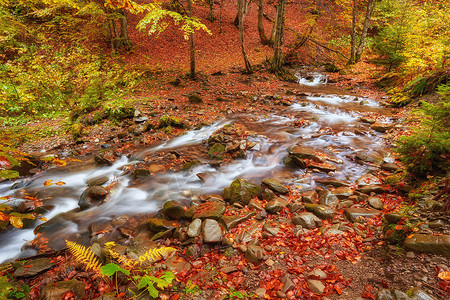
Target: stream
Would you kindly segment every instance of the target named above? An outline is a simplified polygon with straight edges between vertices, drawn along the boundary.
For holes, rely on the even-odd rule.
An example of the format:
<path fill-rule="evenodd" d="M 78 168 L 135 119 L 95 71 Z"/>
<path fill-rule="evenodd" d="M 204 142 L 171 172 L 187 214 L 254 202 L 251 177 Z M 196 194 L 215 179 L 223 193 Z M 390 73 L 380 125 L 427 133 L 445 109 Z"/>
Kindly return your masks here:
<path fill-rule="evenodd" d="M 359 117 L 376 114 L 378 121 L 390 122 L 390 112 L 371 99 L 349 95 L 342 90 L 326 85 L 326 76 L 313 72 L 309 79 L 299 78 L 298 84 L 292 84 L 293 89 L 305 87 L 308 91 L 308 95 L 296 96 L 293 105 L 280 108 L 277 112 L 264 115 L 237 115 L 197 130 L 193 130 L 160 145 L 138 151 L 130 158 L 124 157 L 116 160 L 112 166 L 99 167 L 93 164 L 85 166 L 79 170 L 68 168 L 52 169 L 37 175 L 14 182 L 0 183 L 0 197 L 11 196 L 16 205 L 25 199 L 23 190 L 36 192 L 47 210 L 43 216 L 48 220 L 43 227 L 52 247 L 61 248 L 67 236 L 87 233 L 91 222 L 102 220 L 109 220 L 124 214 L 149 213 L 158 211 L 166 200 L 175 200 L 188 203 L 206 194 L 220 194 L 235 178 L 243 178 L 258 184 L 263 178 L 274 178 L 288 186 L 305 191 L 319 187 L 318 179 L 333 178 L 351 183 L 364 174 L 369 166 L 355 162 L 354 156 L 356 152 L 373 153 L 390 163 L 392 160 L 382 139 L 383 134 L 370 130 L 370 124 L 359 121 Z M 248 151 L 246 158 L 235 160 L 228 164 L 214 165 L 200 157 L 201 150 L 210 135 L 227 124 L 240 124 L 253 133 L 248 139 L 257 145 Z M 149 156 L 154 156 L 169 150 L 173 150 L 200 159 L 202 163 L 187 171 L 157 173 L 137 181 L 124 171 L 129 164 L 135 164 Z M 336 171 L 327 173 L 308 169 L 293 169 L 285 167 L 283 160 L 287 153 L 286 148 L 301 142 L 302 145 L 333 154 Z M 26 245 L 36 237 L 33 230 L 44 221 L 32 221 L 21 230 L 14 228 L 0 232 L 0 262 L 6 261 L 35 254 L 33 248 Z M 77 208 L 81 193 L 87 188 L 87 180 L 101 177 L 107 178 L 105 185 L 114 184 L 109 201 L 101 205 L 81 211 Z M 43 187 L 46 180 L 63 181 L 65 185 Z"/>

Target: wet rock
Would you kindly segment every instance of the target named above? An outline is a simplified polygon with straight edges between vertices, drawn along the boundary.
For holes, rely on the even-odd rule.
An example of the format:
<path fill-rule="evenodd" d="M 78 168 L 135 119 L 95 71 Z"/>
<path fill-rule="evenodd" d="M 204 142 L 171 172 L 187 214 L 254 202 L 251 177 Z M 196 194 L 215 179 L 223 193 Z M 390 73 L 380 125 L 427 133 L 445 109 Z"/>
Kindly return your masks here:
<path fill-rule="evenodd" d="M 309 229 L 313 229 L 321 226 L 322 224 L 322 220 L 310 212 L 304 212 L 293 216 L 292 220 L 293 224 L 298 225 L 300 225 L 305 228 Z"/>
<path fill-rule="evenodd" d="M 382 213 L 380 211 L 372 209 L 353 207 L 349 207 L 351 208 L 346 208 L 344 211 L 347 218 L 350 222 L 354 222 L 359 218 L 373 218 L 374 216 L 378 216 Z"/>
<path fill-rule="evenodd" d="M 313 191 L 309 191 L 302 194 L 302 201 L 306 203 L 317 203 L 319 198 L 319 197 L 316 191 L 312 190 Z"/>
<path fill-rule="evenodd" d="M 362 176 L 356 180 L 356 184 L 360 187 L 362 187 L 372 185 L 381 185 L 382 183 L 382 181 L 380 179 L 373 175 L 369 173 Z"/>
<path fill-rule="evenodd" d="M 369 194 L 373 193 L 377 194 L 381 194 L 385 192 L 385 190 L 382 186 L 378 185 L 366 185 L 368 186 L 363 186 L 359 188 L 358 187 L 358 191 L 364 194 Z"/>
<path fill-rule="evenodd" d="M 262 179 L 262 184 L 263 184 L 267 186 L 272 190 L 281 194 L 286 194 L 290 191 L 289 190 L 286 186 L 283 185 L 279 182 L 275 180 L 268 179 L 264 179 L 263 181 Z"/>
<path fill-rule="evenodd" d="M 343 186 L 337 188 L 331 193 L 338 197 L 338 199 L 342 200 L 347 198 L 352 195 L 353 195 L 353 191 L 351 188 Z"/>
<path fill-rule="evenodd" d="M 315 182 L 326 185 L 330 185 L 336 188 L 343 186 L 348 186 L 349 184 L 349 183 L 339 180 L 332 178 L 328 178 L 324 179 L 320 178 L 315 180 L 317 181 Z"/>
<path fill-rule="evenodd" d="M 310 147 L 306 147 L 298 145 L 286 149 L 291 156 L 294 156 L 300 159 L 309 159 L 318 162 L 324 162 L 326 158 L 323 154 Z"/>
<path fill-rule="evenodd" d="M 238 269 L 234 266 L 226 266 L 228 267 L 224 267 L 220 269 L 220 272 L 222 272 L 226 274 L 232 273 L 238 271 Z"/>
<path fill-rule="evenodd" d="M 181 226 L 175 221 L 171 221 L 163 219 L 155 218 L 151 218 L 147 220 L 147 224 L 150 230 L 156 233 L 174 229 Z"/>
<path fill-rule="evenodd" d="M 228 201 L 232 204 L 237 202 L 243 205 L 247 205 L 252 197 L 256 196 L 261 192 L 261 187 L 247 181 L 243 179 L 236 179 L 231 183 L 230 187 L 224 189 L 224 199 Z"/>
<path fill-rule="evenodd" d="M 369 154 L 366 152 L 360 151 L 358 152 L 357 152 L 355 156 L 355 160 L 360 163 L 364 163 L 365 162 L 370 163 L 381 164 L 383 161 L 382 157 L 379 156 L 373 153 Z"/>
<path fill-rule="evenodd" d="M 225 225 L 228 230 L 229 230 L 232 228 L 233 228 L 241 223 L 246 221 L 250 219 L 252 217 L 256 215 L 256 212 L 252 211 L 252 212 L 243 213 L 238 215 L 232 216 L 222 216 L 221 220 Z"/>
<path fill-rule="evenodd" d="M 141 167 L 134 169 L 132 174 L 133 178 L 133 179 L 137 179 L 146 177 L 150 175 L 151 175 L 151 171 L 146 168 L 142 168 Z"/>
<path fill-rule="evenodd" d="M 285 207 L 288 205 L 288 201 L 283 199 L 284 198 L 276 197 L 270 201 L 266 204 L 265 209 L 268 213 L 275 214 L 279 212 Z"/>
<path fill-rule="evenodd" d="M 377 121 L 375 119 L 368 117 L 361 117 L 359 120 L 362 122 L 372 124 L 373 124 Z"/>
<path fill-rule="evenodd" d="M 209 201 L 211 202 L 206 202 L 201 204 L 197 206 L 194 213 L 192 217 L 194 219 L 213 219 L 217 220 L 222 216 L 226 209 L 225 204 L 220 201 Z"/>
<path fill-rule="evenodd" d="M 43 288 L 38 299 L 47 300 L 64 299 L 64 294 L 72 291 L 74 299 L 85 299 L 85 284 L 81 281 L 74 279 L 72 280 L 55 282 L 47 285 Z"/>
<path fill-rule="evenodd" d="M 261 203 L 260 203 L 256 200 L 255 199 L 251 199 L 248 205 L 247 205 L 249 209 L 253 209 L 253 208 L 257 210 L 263 211 L 264 209 L 264 208 Z"/>
<path fill-rule="evenodd" d="M 330 163 L 312 161 L 308 161 L 307 166 L 309 168 L 313 169 L 317 169 L 324 172 L 331 172 L 336 171 L 337 168 L 333 165 L 329 164 Z"/>
<path fill-rule="evenodd" d="M 336 206 L 339 202 L 339 201 L 338 197 L 329 191 L 327 190 L 320 190 L 318 191 L 319 199 L 319 204 L 323 205 L 332 206 Z"/>
<path fill-rule="evenodd" d="M 25 263 L 20 265 L 19 266 L 14 272 L 14 277 L 19 278 L 28 278 L 33 277 L 53 267 L 56 263 L 51 260 L 52 259 L 46 258 L 37 258 L 39 259 L 29 260 Z"/>
<path fill-rule="evenodd" d="M 368 202 L 370 206 L 378 210 L 382 210 L 384 209 L 384 205 L 382 201 L 379 197 L 370 196 L 368 199 Z"/>
<path fill-rule="evenodd" d="M 185 163 L 182 168 L 183 171 L 186 171 L 200 164 L 201 162 L 198 160 L 195 159 Z"/>
<path fill-rule="evenodd" d="M 408 291 L 408 293 L 412 296 L 412 300 L 436 300 L 436 299 L 424 291 L 418 288 L 414 288 Z"/>
<path fill-rule="evenodd" d="M 109 177 L 105 175 L 101 175 L 99 176 L 87 179 L 86 182 L 89 187 L 94 186 L 100 186 L 106 183 L 109 179 Z"/>
<path fill-rule="evenodd" d="M 323 293 L 325 289 L 325 285 L 319 280 L 310 279 L 306 281 L 309 289 L 315 293 L 319 294 L 323 294 Z"/>
<path fill-rule="evenodd" d="M 190 237 L 196 237 L 200 235 L 201 231 L 201 227 L 202 223 L 201 219 L 194 219 L 189 226 L 187 231 L 187 235 Z"/>
<path fill-rule="evenodd" d="M 215 143 L 209 150 L 208 153 L 209 157 L 213 159 L 220 159 L 224 158 L 223 155 L 225 152 L 225 147 L 224 145 L 219 143 Z"/>
<path fill-rule="evenodd" d="M 166 171 L 166 169 L 164 165 L 163 165 L 152 164 L 148 166 L 148 170 L 151 174 L 156 173 L 162 173 Z"/>
<path fill-rule="evenodd" d="M 194 245 L 190 245 L 186 250 L 185 256 L 186 254 L 186 256 L 191 258 L 195 258 L 199 257 L 200 253 L 200 247 L 196 244 L 192 244 Z"/>
<path fill-rule="evenodd" d="M 247 250 L 245 252 L 245 257 L 247 260 L 249 262 L 255 265 L 257 265 L 261 262 L 264 257 L 265 253 L 264 249 L 259 246 L 250 244 L 250 245 L 247 246 Z"/>
<path fill-rule="evenodd" d="M 276 196 L 274 192 L 271 189 L 265 188 L 264 189 L 261 193 L 260 195 L 261 199 L 270 201 L 271 200 Z"/>
<path fill-rule="evenodd" d="M 450 259 L 450 235 L 442 235 L 420 234 L 415 234 L 406 238 L 404 242 L 404 247 L 408 249 L 420 252 L 424 252 L 431 253 L 444 256 Z"/>
<path fill-rule="evenodd" d="M 313 213 L 318 217 L 322 219 L 333 219 L 333 217 L 338 213 L 334 209 L 328 206 L 316 204 L 307 204 L 305 207 L 306 210 Z"/>
<path fill-rule="evenodd" d="M 280 230 L 280 226 L 279 222 L 266 222 L 263 227 L 263 233 L 266 233 L 270 236 L 277 236 Z"/>
<path fill-rule="evenodd" d="M 303 160 L 295 156 L 291 155 L 290 155 L 283 158 L 283 163 L 287 166 L 295 168 L 298 167 L 304 169 L 307 167 L 306 162 Z"/>
<path fill-rule="evenodd" d="M 101 150 L 97 155 L 95 155 L 94 159 L 97 164 L 101 166 L 104 165 L 113 165 L 111 164 L 115 161 L 116 157 L 114 150 L 110 149 L 103 149 L 105 150 Z"/>
<path fill-rule="evenodd" d="M 177 202 L 172 200 L 164 203 L 163 209 L 162 209 L 164 214 L 170 218 L 173 219 L 181 219 L 185 217 L 185 211 L 183 206 Z"/>
<path fill-rule="evenodd" d="M 173 230 L 169 229 L 170 230 L 162 231 L 161 231 L 157 233 L 151 237 L 151 240 L 154 241 L 161 239 L 171 238 L 173 235 Z"/>
<path fill-rule="evenodd" d="M 390 129 L 392 129 L 394 126 L 394 124 L 390 123 L 386 123 L 374 122 L 376 123 L 372 124 L 370 128 L 374 130 L 379 132 L 384 133 Z"/>
<path fill-rule="evenodd" d="M 289 211 L 293 213 L 295 212 L 302 211 L 304 210 L 305 206 L 302 202 L 290 202 L 287 207 L 288 207 Z"/>
<path fill-rule="evenodd" d="M 386 162 L 382 164 L 381 165 L 380 167 L 384 170 L 391 172 L 395 172 L 394 173 L 398 171 L 402 170 L 402 168 L 393 163 L 386 163 Z"/>
<path fill-rule="evenodd" d="M 446 223 L 442 220 L 438 219 L 439 220 L 435 220 L 428 222 L 428 226 L 433 229 L 439 229 L 437 230 L 444 228 L 445 224 Z"/>
<path fill-rule="evenodd" d="M 81 195 L 78 204 L 80 206 L 81 210 L 84 210 L 89 208 L 93 206 L 99 205 L 103 203 L 108 195 L 108 192 L 104 187 L 100 186 L 94 186 L 87 188 Z"/>
<path fill-rule="evenodd" d="M 202 229 L 203 233 L 203 239 L 205 243 L 212 243 L 221 242 L 223 237 L 222 230 L 222 229 L 217 221 L 212 219 L 206 219 L 203 223 Z"/>

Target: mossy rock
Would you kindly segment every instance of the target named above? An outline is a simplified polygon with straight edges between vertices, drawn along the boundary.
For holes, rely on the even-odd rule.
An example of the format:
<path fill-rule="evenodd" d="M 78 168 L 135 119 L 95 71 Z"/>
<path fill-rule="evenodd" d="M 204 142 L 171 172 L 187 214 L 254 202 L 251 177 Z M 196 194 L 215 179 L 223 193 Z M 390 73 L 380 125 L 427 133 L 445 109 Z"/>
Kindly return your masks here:
<path fill-rule="evenodd" d="M 171 200 L 164 203 L 163 210 L 164 214 L 168 216 L 169 218 L 174 219 L 181 219 L 185 217 L 185 212 L 184 207 L 177 202 L 175 201 Z"/>
<path fill-rule="evenodd" d="M 121 121 L 125 119 L 132 118 L 134 117 L 135 108 L 133 107 L 122 107 L 118 108 L 109 108 L 105 109 L 102 113 L 109 118 L 114 120 Z"/>
<path fill-rule="evenodd" d="M 167 127 L 172 126 L 170 127 L 183 128 L 188 128 L 188 127 L 181 119 L 171 116 L 170 116 L 165 115 L 160 118 L 159 123 L 156 127 L 158 129 Z"/>
<path fill-rule="evenodd" d="M 228 201 L 232 204 L 237 202 L 243 205 L 247 205 L 252 197 L 257 196 L 261 191 L 261 187 L 247 181 L 243 179 L 235 179 L 231 184 L 229 188 L 224 189 L 224 199 Z"/>
<path fill-rule="evenodd" d="M 217 220 L 222 216 L 226 209 L 225 205 L 222 202 L 218 201 L 213 201 L 209 202 L 206 202 L 201 204 L 197 206 L 195 211 L 192 217 L 194 219 L 215 219 Z"/>
<path fill-rule="evenodd" d="M 70 127 L 70 131 L 74 140 L 75 141 L 79 141 L 81 138 L 83 134 L 83 126 L 79 123 L 75 123 Z"/>
<path fill-rule="evenodd" d="M 341 71 L 341 68 L 340 68 L 334 64 L 332 63 L 326 63 L 323 65 L 325 72 L 336 73 Z"/>
<path fill-rule="evenodd" d="M 202 98 L 199 94 L 194 92 L 195 93 L 191 93 L 187 96 L 188 98 L 190 103 L 196 104 L 203 103 L 203 99 Z"/>
<path fill-rule="evenodd" d="M 171 221 L 163 219 L 155 218 L 150 218 L 147 222 L 149 229 L 155 233 L 176 229 L 177 228 L 181 226 L 175 221 Z"/>
<path fill-rule="evenodd" d="M 222 159 L 225 152 L 225 147 L 226 146 L 219 143 L 215 143 L 209 150 L 208 153 L 209 157 L 213 159 Z"/>
<path fill-rule="evenodd" d="M 188 162 L 187 162 L 183 165 L 182 170 L 185 171 L 186 171 L 200 164 L 201 162 L 198 160 L 193 160 Z"/>

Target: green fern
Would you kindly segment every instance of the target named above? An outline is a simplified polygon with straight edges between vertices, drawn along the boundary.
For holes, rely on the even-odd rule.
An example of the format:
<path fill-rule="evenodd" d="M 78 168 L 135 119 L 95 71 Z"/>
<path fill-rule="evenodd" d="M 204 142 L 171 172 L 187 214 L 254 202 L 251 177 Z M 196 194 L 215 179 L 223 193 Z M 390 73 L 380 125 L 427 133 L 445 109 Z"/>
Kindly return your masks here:
<path fill-rule="evenodd" d="M 90 249 L 78 244 L 74 242 L 68 241 L 66 239 L 66 245 L 68 246 L 69 250 L 74 256 L 77 261 L 85 265 L 86 270 L 92 270 L 96 272 L 100 272 L 101 263 L 99 261 L 95 255 Z"/>

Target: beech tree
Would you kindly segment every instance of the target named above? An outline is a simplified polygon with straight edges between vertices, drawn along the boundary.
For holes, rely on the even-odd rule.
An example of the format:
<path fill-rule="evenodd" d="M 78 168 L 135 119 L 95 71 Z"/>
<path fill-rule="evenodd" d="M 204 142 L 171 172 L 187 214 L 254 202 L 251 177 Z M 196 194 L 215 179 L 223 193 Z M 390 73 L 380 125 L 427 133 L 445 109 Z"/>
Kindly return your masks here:
<path fill-rule="evenodd" d="M 248 5 L 249 1 L 245 0 L 238 0 L 238 20 L 239 36 L 241 48 L 245 65 L 245 66 L 247 73 L 253 73 L 253 70 L 245 49 L 244 38 L 244 25 L 243 27 L 246 11 L 246 7 L 248 7 Z"/>
<path fill-rule="evenodd" d="M 351 41 L 351 49 L 350 58 L 347 64 L 352 64 L 356 63 L 360 60 L 365 47 L 366 42 L 367 34 L 373 14 L 376 3 L 376 0 L 367 0 L 365 8 L 365 13 L 363 25 L 359 39 L 359 43 L 356 47 L 357 37 L 356 38 L 357 30 L 357 0 L 352 0 L 352 18 Z"/>

